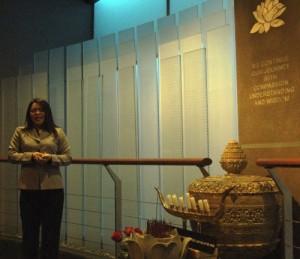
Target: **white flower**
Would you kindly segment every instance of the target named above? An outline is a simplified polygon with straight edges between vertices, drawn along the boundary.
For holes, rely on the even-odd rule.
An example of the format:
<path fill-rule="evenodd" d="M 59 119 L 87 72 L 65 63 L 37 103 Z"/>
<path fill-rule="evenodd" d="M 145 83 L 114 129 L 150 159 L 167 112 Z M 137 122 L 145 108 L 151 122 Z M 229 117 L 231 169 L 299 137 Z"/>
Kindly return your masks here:
<path fill-rule="evenodd" d="M 270 29 L 272 27 L 278 27 L 283 25 L 286 23 L 282 20 L 277 18 L 286 10 L 286 6 L 284 4 L 280 3 L 279 4 L 279 0 L 265 0 L 265 2 L 260 5 L 258 5 L 256 11 L 252 12 L 254 16 L 257 21 L 252 28 L 250 32 L 251 33 L 257 33 L 255 32 L 262 33 L 267 33 Z"/>

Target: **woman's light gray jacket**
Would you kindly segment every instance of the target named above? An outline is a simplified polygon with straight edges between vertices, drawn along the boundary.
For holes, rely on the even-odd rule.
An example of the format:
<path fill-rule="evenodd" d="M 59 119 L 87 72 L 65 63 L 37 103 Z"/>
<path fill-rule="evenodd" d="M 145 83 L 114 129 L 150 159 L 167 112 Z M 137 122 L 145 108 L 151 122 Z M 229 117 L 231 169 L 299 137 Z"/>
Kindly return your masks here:
<path fill-rule="evenodd" d="M 64 188 L 62 177 L 59 166 L 65 166 L 70 164 L 72 159 L 70 152 L 70 147 L 66 136 L 62 128 L 56 128 L 58 136 L 43 130 L 38 134 L 35 129 L 25 130 L 24 127 L 17 127 L 9 145 L 8 158 L 11 163 L 21 164 L 21 171 L 18 184 L 18 189 L 35 190 L 58 189 Z M 51 160 L 45 164 L 41 165 L 34 162 L 31 155 L 35 152 L 38 152 L 51 154 Z"/>

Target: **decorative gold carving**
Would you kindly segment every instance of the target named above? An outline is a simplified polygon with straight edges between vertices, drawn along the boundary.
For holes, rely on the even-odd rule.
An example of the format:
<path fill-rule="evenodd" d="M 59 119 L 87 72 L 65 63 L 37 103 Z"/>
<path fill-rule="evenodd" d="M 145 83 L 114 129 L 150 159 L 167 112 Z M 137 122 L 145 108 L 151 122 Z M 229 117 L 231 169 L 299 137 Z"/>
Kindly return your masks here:
<path fill-rule="evenodd" d="M 203 212 L 201 213 L 200 211 L 184 209 L 173 206 L 170 206 L 166 203 L 162 194 L 158 188 L 155 188 L 158 194 L 161 203 L 165 210 L 170 214 L 177 217 L 181 217 L 183 219 L 194 220 L 198 222 L 210 222 L 210 223 L 218 221 L 222 216 L 223 215 L 224 205 L 225 198 L 226 198 L 230 191 L 231 190 L 226 191 L 222 197 L 221 202 L 221 203 L 217 205 L 214 205 L 210 206 L 210 211 L 208 212 Z"/>
<path fill-rule="evenodd" d="M 266 34 L 270 29 L 272 27 L 279 27 L 285 24 L 285 22 L 277 17 L 281 16 L 286 9 L 285 5 L 279 2 L 279 0 L 265 0 L 265 2 L 263 2 L 259 5 L 257 7 L 256 11 L 252 12 L 257 22 L 254 24 L 250 32 L 251 33 L 256 33 L 256 32 L 260 33 L 260 34 L 265 32 Z"/>
<path fill-rule="evenodd" d="M 220 162 L 221 166 L 226 172 L 234 174 L 240 174 L 242 170 L 246 167 L 247 163 L 246 156 L 240 145 L 239 145 L 237 141 L 233 140 L 231 140 L 226 146 L 221 158 Z"/>
<path fill-rule="evenodd" d="M 252 208 L 248 208 L 240 207 L 236 207 L 229 209 L 228 208 L 219 222 L 221 224 L 227 223 L 234 224 L 267 224 L 273 221 L 274 217 L 274 210 L 268 211 L 264 207 L 260 208 L 256 207 Z"/>
<path fill-rule="evenodd" d="M 189 188 L 189 192 L 193 193 L 204 193 L 208 194 L 210 193 L 221 194 L 230 189 L 231 189 L 231 194 L 241 194 L 245 193 L 248 194 L 271 193 L 278 193 L 278 187 L 272 179 L 268 177 L 248 175 L 242 175 L 228 174 L 230 175 L 218 176 L 212 176 L 195 180 L 190 184 Z"/>

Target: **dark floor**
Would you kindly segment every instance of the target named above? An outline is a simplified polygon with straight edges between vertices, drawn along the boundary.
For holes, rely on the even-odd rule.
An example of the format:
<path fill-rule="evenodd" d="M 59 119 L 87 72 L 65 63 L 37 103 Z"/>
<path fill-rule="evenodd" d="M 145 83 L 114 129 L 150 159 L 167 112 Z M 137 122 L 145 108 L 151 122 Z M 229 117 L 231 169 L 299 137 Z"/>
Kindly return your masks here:
<path fill-rule="evenodd" d="M 21 240 L 18 238 L 4 236 L 0 236 L 0 259 L 21 259 Z M 59 259 L 103 259 L 114 258 L 111 256 L 100 256 L 86 254 L 77 252 L 70 249 L 61 249 L 60 251 L 60 255 Z"/>

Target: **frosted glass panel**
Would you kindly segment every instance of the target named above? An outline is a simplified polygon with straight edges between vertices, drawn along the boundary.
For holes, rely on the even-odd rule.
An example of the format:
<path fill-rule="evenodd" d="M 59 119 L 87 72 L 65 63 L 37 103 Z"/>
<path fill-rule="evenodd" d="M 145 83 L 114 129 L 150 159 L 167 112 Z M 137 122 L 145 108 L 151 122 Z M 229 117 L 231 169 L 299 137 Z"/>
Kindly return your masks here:
<path fill-rule="evenodd" d="M 206 15 L 202 17 L 202 21 L 203 31 L 207 31 L 212 30 L 225 25 L 226 23 L 226 14 L 224 10 L 210 15 Z"/>
<path fill-rule="evenodd" d="M 184 93 L 184 157 L 208 157 L 208 148 L 207 105 L 206 94 L 207 96 L 206 85 L 205 51 L 202 48 L 191 52 L 185 53 L 183 57 Z M 185 189 L 187 190 L 190 183 L 201 175 L 199 169 L 195 167 L 186 167 L 185 181 L 186 183 Z"/>
<path fill-rule="evenodd" d="M 67 47 L 67 111 L 68 115 L 67 119 L 68 137 L 72 151 L 72 157 L 83 157 L 83 142 L 82 135 L 83 137 L 82 126 L 83 121 L 82 108 L 82 76 L 81 45 L 79 44 Z M 83 172 L 82 170 L 83 166 L 69 165 L 67 174 L 66 195 L 67 218 L 68 242 L 78 244 L 82 243 L 83 223 L 83 180 Z"/>
<path fill-rule="evenodd" d="M 91 76 L 98 76 L 99 74 L 99 54 L 100 56 L 98 49 L 98 39 L 94 39 L 83 43 L 83 77 L 86 78 L 90 77 Z"/>
<path fill-rule="evenodd" d="M 49 67 L 49 99 L 53 114 L 56 124 L 66 130 L 65 125 L 65 67 L 65 50 L 64 47 L 50 50 Z"/>
<path fill-rule="evenodd" d="M 80 243 L 82 238 L 82 230 L 80 227 L 82 224 L 82 214 L 78 212 L 83 210 L 83 175 L 82 166 L 70 165 L 68 169 L 67 177 L 66 194 L 67 201 L 66 206 L 68 210 L 67 219 L 68 223 L 75 224 L 76 228 L 72 227 L 68 227 L 68 233 L 69 238 L 73 238 L 76 239 L 70 242 Z M 67 87 L 69 90 L 68 99 L 70 100 L 68 103 L 67 110 L 72 112 L 73 116 L 69 114 L 67 121 L 68 131 L 68 137 L 72 150 L 72 155 L 75 157 L 82 157 L 82 128 L 81 93 L 81 80 L 79 81 L 68 81 Z M 69 229 L 72 229 L 73 233 L 70 235 Z"/>
<path fill-rule="evenodd" d="M 62 128 L 66 131 L 65 114 L 66 107 L 65 102 L 65 49 L 63 47 L 51 50 L 50 49 L 49 56 L 49 100 L 55 122 L 58 126 Z M 61 240 L 64 239 L 67 233 L 66 226 L 66 212 L 64 209 L 63 218 L 63 223 L 61 227 Z M 65 186 L 67 181 L 66 178 L 66 168 L 61 167 L 61 171 L 63 176 Z"/>
<path fill-rule="evenodd" d="M 81 44 L 76 44 L 67 47 L 67 51 L 66 55 L 67 55 L 66 59 L 67 75 L 67 81 L 69 81 L 80 80 L 82 77 L 82 61 Z"/>
<path fill-rule="evenodd" d="M 70 100 L 68 103 L 67 110 L 72 114 L 74 115 L 69 116 L 67 123 L 68 127 L 68 136 L 70 143 L 72 147 L 72 153 L 74 157 L 81 157 L 83 153 L 82 138 L 82 91 L 81 93 L 82 84 L 81 80 L 76 80 L 74 81 L 69 81 L 67 85 L 68 91 L 68 99 Z"/>
<path fill-rule="evenodd" d="M 83 69 L 84 81 L 83 88 L 84 98 L 83 119 L 84 123 L 83 130 L 83 143 L 84 147 L 83 156 L 91 158 L 91 157 L 100 158 L 100 93 L 99 66 L 98 60 L 99 56 L 98 49 L 98 40 L 94 40 L 83 43 Z M 101 213 L 102 200 L 101 183 L 101 166 L 93 165 L 84 165 L 84 192 L 85 222 L 86 228 L 85 226 L 86 247 L 94 250 L 98 249 L 102 239 L 101 236 L 101 224 L 102 220 Z"/>
<path fill-rule="evenodd" d="M 158 108 L 158 92 L 157 85 L 156 62 L 156 36 L 150 28 L 149 29 L 148 35 L 141 36 L 138 40 L 139 57 L 138 64 L 139 85 L 140 85 L 138 93 L 138 102 L 139 106 L 137 110 L 139 114 L 139 156 L 148 158 L 155 157 L 159 157 L 159 140 L 158 129 L 159 125 Z M 142 166 L 140 169 L 140 189 L 142 190 L 140 194 L 141 204 L 141 214 L 142 218 L 155 218 L 156 214 L 156 209 L 155 205 L 156 199 L 156 194 L 153 187 L 159 187 L 160 179 L 159 166 Z M 144 26 L 137 28 L 142 30 Z M 162 208 L 158 207 L 159 211 Z"/>
<path fill-rule="evenodd" d="M 180 38 L 182 58 L 182 68 L 183 94 L 183 111 L 184 137 L 183 141 L 184 145 L 184 157 L 207 157 L 208 155 L 207 104 L 207 95 L 205 55 L 205 49 L 201 49 L 202 44 L 201 22 L 198 17 L 193 16 L 188 20 L 186 19 L 180 22 Z M 195 179 L 202 175 L 197 167 L 186 167 L 185 169 L 184 186 L 186 192 L 188 189 L 188 185 Z M 182 16 L 186 13 L 182 12 Z"/>
<path fill-rule="evenodd" d="M 210 14 L 218 12 L 222 10 L 223 8 L 223 0 L 211 0 L 207 1 L 204 1 L 202 4 L 202 10 L 203 14 Z"/>
<path fill-rule="evenodd" d="M 160 72 L 161 78 L 160 104 L 161 108 L 161 156 L 164 158 L 179 158 L 183 157 L 183 140 L 182 95 L 180 80 L 180 65 L 178 56 L 163 60 L 161 60 Z M 178 195 L 183 193 L 183 185 L 184 181 L 183 172 L 183 168 L 179 166 L 162 167 L 163 187 L 164 194 L 172 194 L 174 193 Z M 172 216 L 166 215 L 166 219 L 168 219 Z M 174 218 L 171 222 L 175 222 Z"/>
<path fill-rule="evenodd" d="M 161 60 L 161 93 L 160 91 L 161 97 L 160 103 L 161 107 L 161 138 L 162 156 L 166 158 L 169 157 L 182 157 L 183 154 L 182 149 L 182 97 L 180 79 L 180 66 L 178 57 L 173 57 L 165 60 Z"/>
<path fill-rule="evenodd" d="M 158 99 L 157 78 L 156 47 L 156 38 L 154 32 L 146 36 L 139 38 L 138 43 L 139 54 L 138 67 L 139 88 L 138 95 L 138 102 L 139 106 L 137 110 L 139 113 L 139 136 L 140 141 L 139 146 L 139 152 L 140 157 L 159 157 L 158 136 Z"/>
<path fill-rule="evenodd" d="M 119 141 L 119 157 L 136 157 L 137 155 L 136 127 L 136 103 L 135 80 L 135 72 L 134 67 L 127 67 L 119 70 Z"/>
<path fill-rule="evenodd" d="M 119 140 L 118 138 L 119 148 L 118 157 L 128 158 L 137 157 L 137 147 L 136 124 L 136 102 L 135 79 L 135 72 L 134 67 L 128 67 L 119 70 Z M 122 183 L 122 210 L 123 222 L 127 225 L 138 225 L 137 219 L 139 214 L 138 211 L 138 188 L 139 178 L 137 166 L 120 166 L 119 173 Z M 130 191 L 125 187 L 130 186 Z"/>
<path fill-rule="evenodd" d="M 103 71 L 102 80 L 102 90 L 101 94 L 102 98 L 102 119 L 103 123 L 102 136 L 102 153 L 103 157 L 117 157 L 117 144 L 116 140 L 117 134 L 117 99 L 115 70 L 116 62 L 115 60 L 109 60 L 103 62 L 101 67 Z"/>
<path fill-rule="evenodd" d="M 134 41 L 126 41 L 128 42 L 120 43 L 119 48 L 120 53 L 119 62 L 119 68 L 125 67 L 131 65 L 131 66 L 135 65 L 136 61 L 136 54 L 134 48 Z M 133 49 L 133 51 L 126 51 L 126 52 L 124 51 L 129 49 Z"/>
<path fill-rule="evenodd" d="M 101 166 L 92 165 L 94 166 L 85 165 L 84 169 L 84 173 L 85 217 L 85 222 L 88 227 L 86 229 L 86 241 L 90 243 L 85 245 L 90 249 L 95 249 L 99 248 L 99 244 L 101 241 L 100 235 L 101 217 L 101 206 L 102 202 L 101 197 Z M 100 116 L 99 101 L 99 79 L 97 75 L 93 77 L 90 77 L 84 81 L 86 106 L 85 111 L 85 118 L 84 145 L 85 152 L 84 157 L 100 157 L 100 136 L 99 132 L 100 122 Z"/>
<path fill-rule="evenodd" d="M 175 25 L 174 16 L 159 20 L 159 48 L 160 68 L 159 72 L 160 78 L 160 153 L 162 158 L 178 158 L 183 157 L 183 137 L 182 96 L 181 73 L 181 63 L 179 54 L 178 29 Z M 178 166 L 178 167 L 171 166 L 169 167 L 161 167 L 162 186 L 161 187 L 164 193 L 181 195 L 183 191 L 184 178 L 183 167 Z M 178 218 L 173 217 L 164 212 L 164 217 L 167 220 L 171 220 L 174 224 L 179 221 Z"/>
<path fill-rule="evenodd" d="M 137 33 L 139 38 L 143 38 L 142 37 L 153 33 L 154 31 L 154 22 L 148 22 L 144 24 L 137 27 Z"/>
<path fill-rule="evenodd" d="M 117 99 L 116 76 L 116 59 L 109 59 L 107 60 L 102 60 L 100 65 L 101 71 L 101 98 L 100 102 L 101 106 L 101 115 L 102 125 L 100 130 L 101 138 L 101 157 L 116 158 L 118 154 L 118 120 Z M 103 186 L 102 184 L 103 204 L 102 208 L 105 212 L 102 216 L 102 222 L 104 242 L 104 248 L 109 249 L 109 247 L 114 246 L 114 242 L 110 238 L 111 233 L 115 228 L 115 223 L 112 219 L 115 217 L 114 202 L 114 183 L 106 170 L 103 170 L 102 178 Z M 107 56 L 105 51 L 111 52 L 112 48 L 108 47 L 102 50 L 103 55 L 100 57 Z M 112 170 L 117 173 L 117 166 L 111 166 Z"/>
<path fill-rule="evenodd" d="M 164 59 L 178 55 L 178 47 L 179 49 L 178 42 L 178 38 L 177 40 L 178 34 L 177 27 L 173 26 L 174 27 L 167 28 L 159 32 L 159 53 L 160 59 Z"/>
<path fill-rule="evenodd" d="M 211 168 L 211 172 L 219 174 L 224 174 L 218 162 L 225 147 L 229 140 L 237 137 L 236 133 L 237 121 L 234 110 L 236 111 L 235 94 L 232 76 L 231 47 L 230 26 L 222 26 L 224 27 L 208 32 L 207 37 L 207 57 L 208 107 L 209 134 L 210 156 L 213 161 Z M 222 41 L 222 45 L 218 43 Z"/>
<path fill-rule="evenodd" d="M 190 21 L 180 24 L 179 30 L 180 28 L 180 34 L 181 40 L 180 44 L 181 52 L 183 53 L 192 51 L 197 50 L 201 48 L 203 44 L 202 41 L 201 26 L 201 22 L 199 18 L 196 18 Z"/>
<path fill-rule="evenodd" d="M 188 9 L 184 10 L 180 12 L 179 13 L 179 23 L 181 24 L 187 22 L 191 20 L 193 20 L 198 17 L 198 6 L 193 6 L 195 7 L 192 7 Z"/>
<path fill-rule="evenodd" d="M 159 31 L 161 31 L 165 29 L 170 27 L 174 27 L 176 24 L 176 18 L 175 14 L 171 14 L 173 15 L 166 16 L 158 20 L 157 21 L 157 26 Z"/>
<path fill-rule="evenodd" d="M 131 29 L 122 30 L 124 31 L 119 32 L 118 39 L 120 43 L 122 42 L 126 42 L 134 40 L 134 28 L 129 28 Z M 124 52 L 130 52 L 134 51 L 134 45 L 133 48 L 130 48 L 130 47 L 126 49 L 123 49 L 121 53 L 120 51 L 120 54 L 124 54 Z"/>
<path fill-rule="evenodd" d="M 84 102 L 84 128 L 83 126 L 84 134 L 84 157 L 100 157 L 100 134 L 99 130 L 100 126 L 100 87 L 99 70 L 98 55 L 99 57 L 98 48 L 98 43 L 95 39 L 94 41 L 90 41 L 84 44 L 83 49 L 83 68 L 84 82 L 83 86 Z"/>
<path fill-rule="evenodd" d="M 129 29 L 129 30 L 124 31 L 119 34 L 119 67 L 120 69 L 124 67 L 135 66 L 136 62 L 136 55 L 134 39 L 134 33 L 133 29 Z"/>
<path fill-rule="evenodd" d="M 100 43 L 101 48 L 100 51 L 100 56 L 102 61 L 116 58 L 116 51 L 115 40 L 115 36 L 116 35 L 112 34 L 101 38 Z"/>
<path fill-rule="evenodd" d="M 85 123 L 84 128 L 84 157 L 100 157 L 100 134 L 99 130 L 100 126 L 100 106 L 99 97 L 100 99 L 99 76 L 94 76 L 84 80 L 84 93 L 85 97 L 84 118 Z"/>

